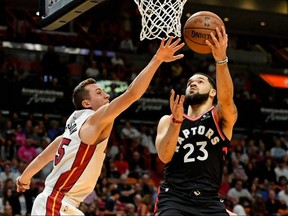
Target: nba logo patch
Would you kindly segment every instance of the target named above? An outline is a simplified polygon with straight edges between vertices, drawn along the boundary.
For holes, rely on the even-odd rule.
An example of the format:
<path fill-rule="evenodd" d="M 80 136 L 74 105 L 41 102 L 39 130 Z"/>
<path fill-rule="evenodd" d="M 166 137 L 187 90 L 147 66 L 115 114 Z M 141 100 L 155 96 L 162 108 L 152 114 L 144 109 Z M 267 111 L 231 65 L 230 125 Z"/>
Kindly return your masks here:
<path fill-rule="evenodd" d="M 67 206 L 65 206 L 63 212 L 67 212 L 69 207 Z"/>

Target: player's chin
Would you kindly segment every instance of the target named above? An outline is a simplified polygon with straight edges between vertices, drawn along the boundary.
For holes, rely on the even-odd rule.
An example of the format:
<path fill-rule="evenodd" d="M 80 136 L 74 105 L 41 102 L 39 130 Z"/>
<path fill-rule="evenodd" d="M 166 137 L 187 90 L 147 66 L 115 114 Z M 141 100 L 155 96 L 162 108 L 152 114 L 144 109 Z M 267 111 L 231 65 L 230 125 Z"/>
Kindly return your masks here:
<path fill-rule="evenodd" d="M 197 92 L 196 88 L 195 90 L 191 90 L 188 95 L 193 95 L 197 93 Z"/>

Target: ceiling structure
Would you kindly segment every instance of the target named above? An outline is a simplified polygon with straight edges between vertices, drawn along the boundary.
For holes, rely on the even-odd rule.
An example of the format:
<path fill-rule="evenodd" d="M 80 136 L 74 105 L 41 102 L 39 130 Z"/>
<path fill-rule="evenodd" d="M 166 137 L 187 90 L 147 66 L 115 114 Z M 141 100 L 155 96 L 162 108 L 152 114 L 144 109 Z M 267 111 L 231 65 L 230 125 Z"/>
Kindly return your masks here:
<path fill-rule="evenodd" d="M 231 32 L 236 34 L 240 34 L 271 37 L 287 39 L 288 41 L 288 0 L 232 0 L 202 0 L 200 4 L 198 0 L 188 0 L 184 7 L 182 19 L 186 19 L 186 14 L 192 14 L 197 11 L 206 10 L 214 12 L 222 18 L 229 18 L 229 22 L 225 23 L 228 33 Z M 37 11 L 39 9 L 38 2 L 41 0 L 6 0 L 6 6 L 15 7 Z M 126 1 L 124 0 L 106 0 L 111 3 L 106 6 L 111 7 L 115 1 Z M 133 0 L 125 0 L 132 4 L 135 4 Z M 94 8 L 90 9 L 94 11 Z M 106 9 L 109 11 L 109 8 Z"/>

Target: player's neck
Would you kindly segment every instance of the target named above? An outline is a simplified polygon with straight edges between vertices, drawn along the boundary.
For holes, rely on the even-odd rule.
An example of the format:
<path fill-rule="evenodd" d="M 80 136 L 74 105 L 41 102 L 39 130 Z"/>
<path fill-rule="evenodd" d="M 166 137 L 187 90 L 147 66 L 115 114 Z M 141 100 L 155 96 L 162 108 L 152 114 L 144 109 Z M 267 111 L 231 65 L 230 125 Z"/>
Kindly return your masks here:
<path fill-rule="evenodd" d="M 187 115 L 192 118 L 195 118 L 204 113 L 210 110 L 213 105 L 211 103 L 207 102 L 206 103 L 197 105 L 193 105 L 193 106 L 190 105 L 188 109 Z"/>

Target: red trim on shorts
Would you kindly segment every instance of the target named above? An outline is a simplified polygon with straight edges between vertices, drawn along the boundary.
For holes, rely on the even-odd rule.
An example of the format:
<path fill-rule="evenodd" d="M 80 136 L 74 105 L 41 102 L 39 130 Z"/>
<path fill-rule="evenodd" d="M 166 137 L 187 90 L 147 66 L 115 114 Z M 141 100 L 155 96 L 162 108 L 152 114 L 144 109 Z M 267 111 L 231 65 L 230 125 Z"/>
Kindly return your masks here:
<path fill-rule="evenodd" d="M 64 194 L 60 193 L 57 195 L 57 191 L 53 190 L 50 196 L 48 197 L 46 205 L 46 214 L 47 216 L 51 215 L 55 216 L 53 215 L 60 215 L 61 202 L 64 196 Z M 54 197 L 56 197 L 57 196 L 55 203 L 54 201 Z"/>
<path fill-rule="evenodd" d="M 71 168 L 71 169 L 66 172 L 61 174 L 56 183 L 51 194 L 49 196 L 47 200 L 46 209 L 46 215 L 60 215 L 61 202 L 65 195 L 74 185 L 80 177 L 84 171 L 91 159 L 97 146 L 95 145 L 87 145 L 83 143 L 81 143 L 79 147 L 78 151 L 76 155 L 75 160 Z"/>
<path fill-rule="evenodd" d="M 160 186 L 159 186 L 157 191 L 157 195 L 154 206 L 154 211 L 155 213 L 158 209 L 158 203 L 159 199 L 158 199 L 160 192 Z M 155 214 L 155 216 L 157 215 L 159 214 Z"/>

